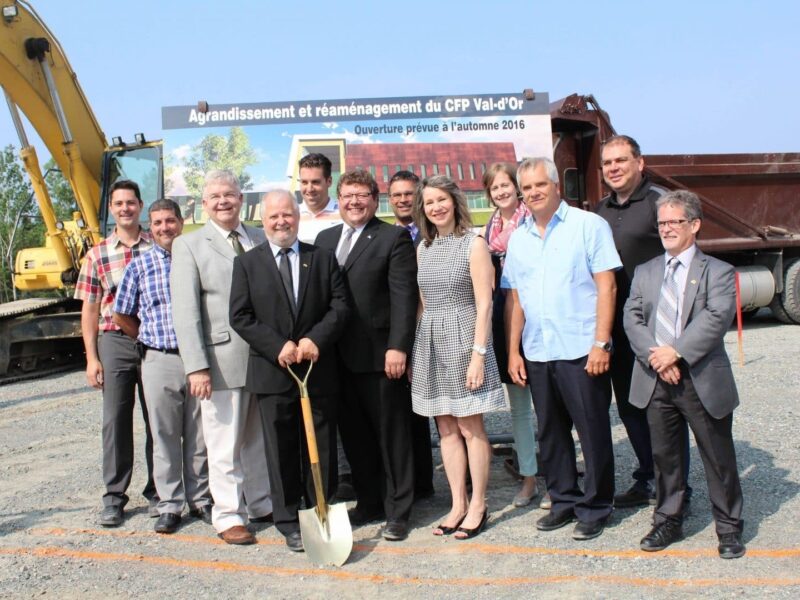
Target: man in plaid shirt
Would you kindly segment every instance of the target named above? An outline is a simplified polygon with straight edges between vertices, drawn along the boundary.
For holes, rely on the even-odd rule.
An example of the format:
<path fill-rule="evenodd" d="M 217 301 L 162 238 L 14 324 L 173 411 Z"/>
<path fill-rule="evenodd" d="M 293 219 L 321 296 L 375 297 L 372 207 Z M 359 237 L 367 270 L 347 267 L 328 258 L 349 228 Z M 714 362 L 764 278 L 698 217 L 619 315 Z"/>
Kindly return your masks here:
<path fill-rule="evenodd" d="M 122 524 L 124 507 L 128 501 L 126 492 L 131 480 L 134 456 L 133 431 L 133 412 L 135 389 L 141 385 L 139 371 L 140 360 L 133 340 L 124 334 L 111 318 L 116 289 L 126 265 L 136 256 L 152 247 L 152 237 L 140 228 L 139 219 L 143 205 L 138 185 L 130 180 L 119 180 L 112 185 L 109 194 L 109 212 L 116 224 L 114 232 L 106 239 L 92 248 L 85 258 L 76 287 L 75 298 L 83 300 L 81 324 L 87 362 L 86 376 L 89 385 L 103 391 L 103 426 L 102 430 L 104 495 L 100 524 L 109 528 Z M 143 391 L 139 388 L 139 396 L 145 421 L 148 479 L 143 495 L 149 500 L 151 516 L 158 516 L 157 507 L 158 500 L 152 476 L 152 441 Z"/>
<path fill-rule="evenodd" d="M 207 453 L 201 427 L 199 400 L 189 393 L 172 321 L 169 277 L 172 263 L 172 241 L 182 233 L 183 225 L 180 208 L 172 199 L 161 199 L 149 206 L 150 231 L 155 243 L 152 249 L 134 258 L 126 268 L 116 294 L 113 319 L 126 334 L 139 342 L 142 356 L 142 380 L 149 407 L 149 417 L 154 439 L 154 480 L 160 500 L 158 507 L 160 515 L 155 525 L 155 532 L 167 534 L 174 533 L 180 525 L 184 504 L 189 503 L 189 515 L 211 523 L 211 495 L 209 490 Z"/>

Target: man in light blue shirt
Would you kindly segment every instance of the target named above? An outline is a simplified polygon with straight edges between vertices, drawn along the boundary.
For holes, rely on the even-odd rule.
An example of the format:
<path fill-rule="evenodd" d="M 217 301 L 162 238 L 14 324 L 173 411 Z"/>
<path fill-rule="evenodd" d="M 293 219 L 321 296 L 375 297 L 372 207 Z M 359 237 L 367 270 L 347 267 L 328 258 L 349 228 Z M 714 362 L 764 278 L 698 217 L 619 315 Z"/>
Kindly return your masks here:
<path fill-rule="evenodd" d="M 523 199 L 534 217 L 515 231 L 509 242 L 502 282 L 511 292 L 506 314 L 509 324 L 509 372 L 516 385 L 530 385 L 538 420 L 540 453 L 552 504 L 550 513 L 537 521 L 537 528 L 547 532 L 578 519 L 572 538 L 580 540 L 590 539 L 601 535 L 613 507 L 614 483 L 613 453 L 608 411 L 611 398 L 609 370 L 616 287 L 614 271 L 621 267 L 610 228 L 605 220 L 595 214 L 571 207 L 561 199 L 556 166 L 549 158 L 533 158 L 522 161 L 517 174 Z M 574 445 L 571 434 L 573 423 L 577 430 L 586 465 L 583 491 L 578 487 Z M 518 352 L 521 343 L 524 357 Z"/>

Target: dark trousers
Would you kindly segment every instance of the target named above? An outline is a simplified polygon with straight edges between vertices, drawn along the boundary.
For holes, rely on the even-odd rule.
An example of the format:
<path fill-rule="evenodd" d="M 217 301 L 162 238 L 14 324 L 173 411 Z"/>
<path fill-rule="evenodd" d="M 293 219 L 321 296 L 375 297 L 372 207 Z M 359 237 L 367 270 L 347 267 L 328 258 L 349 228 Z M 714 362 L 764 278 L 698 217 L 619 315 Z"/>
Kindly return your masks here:
<path fill-rule="evenodd" d="M 273 516 L 276 527 L 284 536 L 299 530 L 298 511 L 304 498 L 306 509 L 316 506 L 316 497 L 311 473 L 299 395 L 296 391 L 288 395 L 257 395 L 263 425 L 273 508 Z M 322 479 L 327 500 L 335 493 L 337 480 L 336 455 L 336 396 L 315 396 L 311 399 L 312 415 L 315 429 Z"/>
<path fill-rule="evenodd" d="M 611 359 L 610 374 L 619 415 L 638 461 L 638 467 L 633 473 L 633 479 L 643 486 L 654 479 L 654 468 L 649 426 L 647 420 L 646 410 L 633 406 L 629 401 L 632 372 L 635 360 L 635 356 L 621 327 L 613 332 L 614 351 Z"/>
<path fill-rule="evenodd" d="M 643 486 L 654 479 L 654 468 L 652 447 L 646 409 L 642 409 L 632 405 L 629 400 L 632 372 L 635 360 L 635 356 L 621 326 L 613 331 L 614 351 L 611 362 L 610 373 L 619 416 L 625 428 L 627 435 L 638 461 L 638 467 L 632 475 L 637 484 Z M 685 457 L 687 461 L 685 471 L 688 485 L 689 463 L 689 437 L 688 426 L 684 426 L 684 445 L 686 449 Z M 622 314 L 617 317 L 622 324 Z"/>
<path fill-rule="evenodd" d="M 687 422 L 693 432 L 704 466 L 717 534 L 742 532 L 742 495 L 732 435 L 732 413 L 721 419 L 715 419 L 706 411 L 697 395 L 688 369 L 682 367 L 680 384 L 672 386 L 659 380 L 647 409 L 647 414 L 653 446 L 655 465 L 657 504 L 654 517 L 655 525 L 670 519 L 681 523 L 686 496 L 686 448 L 682 441 Z"/>
<path fill-rule="evenodd" d="M 414 488 L 415 494 L 433 493 L 433 466 L 431 436 L 429 418 L 411 413 L 411 433 L 414 462 Z"/>
<path fill-rule="evenodd" d="M 103 499 L 104 506 L 125 506 L 129 499 L 126 492 L 131 480 L 134 460 L 133 413 L 137 388 L 145 426 L 145 451 L 148 476 L 146 485 L 142 493 L 149 501 L 157 498 L 153 475 L 153 443 L 146 404 L 141 384 L 140 359 L 133 340 L 120 332 L 107 332 L 98 336 L 98 355 L 103 368 L 104 383 L 103 388 L 103 413 L 102 436 L 103 458 L 103 478 L 106 489 Z"/>
<path fill-rule="evenodd" d="M 614 465 L 609 413 L 611 392 L 609 374 L 591 378 L 584 369 L 588 357 L 578 359 L 543 362 L 526 361 L 526 368 L 538 422 L 540 457 L 552 503 L 552 513 L 574 512 L 579 521 L 588 522 L 608 517 L 612 511 L 614 491 Z M 579 488 L 574 444 L 571 431 L 574 424 L 577 431 L 585 462 L 584 491 Z"/>
<path fill-rule="evenodd" d="M 406 377 L 390 381 L 383 372 L 371 373 L 351 373 L 345 369 L 342 379 L 344 383 L 340 407 L 339 426 L 345 451 L 352 470 L 353 482 L 359 506 L 367 510 L 379 509 L 382 505 L 388 519 L 407 520 L 410 515 L 414 491 L 414 467 L 411 437 L 411 398 Z"/>

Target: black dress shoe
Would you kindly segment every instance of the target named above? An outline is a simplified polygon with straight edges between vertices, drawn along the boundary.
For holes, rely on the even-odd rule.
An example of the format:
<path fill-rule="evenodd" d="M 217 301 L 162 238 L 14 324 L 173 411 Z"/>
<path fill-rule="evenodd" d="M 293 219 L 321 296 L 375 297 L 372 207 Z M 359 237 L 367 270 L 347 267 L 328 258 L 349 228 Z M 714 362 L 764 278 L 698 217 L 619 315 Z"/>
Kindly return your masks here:
<path fill-rule="evenodd" d="M 389 541 L 400 541 L 405 540 L 408 536 L 408 525 L 407 521 L 398 519 L 391 519 L 387 522 L 383 532 L 383 538 Z"/>
<path fill-rule="evenodd" d="M 746 548 L 741 539 L 741 534 L 736 532 L 719 535 L 719 543 L 718 550 L 720 558 L 729 559 L 739 558 L 745 554 Z"/>
<path fill-rule="evenodd" d="M 102 510 L 99 521 L 102 526 L 107 527 L 117 527 L 123 523 L 123 507 L 118 505 L 114 505 L 112 506 L 107 506 Z"/>
<path fill-rule="evenodd" d="M 181 515 L 174 513 L 162 513 L 158 519 L 154 527 L 155 532 L 163 534 L 171 534 L 178 530 L 181 523 Z"/>
<path fill-rule="evenodd" d="M 601 535 L 607 522 L 608 522 L 609 517 L 605 517 L 601 519 L 590 521 L 579 521 L 575 527 L 572 536 L 576 540 L 587 540 L 595 538 Z"/>
<path fill-rule="evenodd" d="M 357 506 L 348 510 L 348 515 L 351 525 L 358 526 L 364 525 L 373 522 L 381 521 L 385 518 L 385 514 L 382 508 L 367 509 Z"/>
<path fill-rule="evenodd" d="M 352 475 L 348 474 L 342 474 L 339 478 L 335 495 L 335 499 L 342 501 L 349 501 L 356 500 L 356 494 L 352 480 Z"/>
<path fill-rule="evenodd" d="M 258 524 L 261 523 L 273 523 L 274 521 L 273 513 L 269 513 L 269 514 L 257 517 L 253 517 L 249 518 L 249 522 Z"/>
<path fill-rule="evenodd" d="M 300 531 L 295 531 L 290 533 L 285 536 L 285 541 L 287 546 L 291 551 L 296 552 L 303 552 L 304 550 L 301 533 Z"/>
<path fill-rule="evenodd" d="M 638 482 L 625 492 L 614 497 L 614 507 L 619 508 L 630 508 L 651 505 L 655 505 L 656 501 L 655 492 L 649 484 L 643 484 Z"/>
<path fill-rule="evenodd" d="M 206 505 L 194 508 L 189 511 L 189 516 L 203 521 L 208 524 L 212 524 L 212 505 Z"/>
<path fill-rule="evenodd" d="M 663 550 L 673 543 L 682 539 L 683 535 L 681 524 L 671 521 L 666 521 L 654 526 L 651 530 L 640 542 L 640 548 L 645 551 L 651 552 Z"/>
<path fill-rule="evenodd" d="M 550 512 L 536 521 L 536 529 L 543 531 L 551 531 L 563 527 L 574 520 L 574 513 L 570 510 L 559 513 Z"/>

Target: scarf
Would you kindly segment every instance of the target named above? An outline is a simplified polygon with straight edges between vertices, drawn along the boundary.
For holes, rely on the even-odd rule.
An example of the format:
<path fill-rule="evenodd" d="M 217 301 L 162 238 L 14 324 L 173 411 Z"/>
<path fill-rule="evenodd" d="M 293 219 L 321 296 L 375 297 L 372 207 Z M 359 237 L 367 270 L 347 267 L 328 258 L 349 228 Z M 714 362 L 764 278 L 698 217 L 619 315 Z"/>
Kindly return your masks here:
<path fill-rule="evenodd" d="M 504 255 L 507 249 L 509 239 L 511 235 L 516 229 L 528 216 L 529 212 L 526 206 L 523 202 L 519 202 L 518 206 L 509 222 L 504 226 L 502 217 L 499 209 L 495 210 L 487 227 L 488 243 L 489 249 L 493 254 Z"/>

